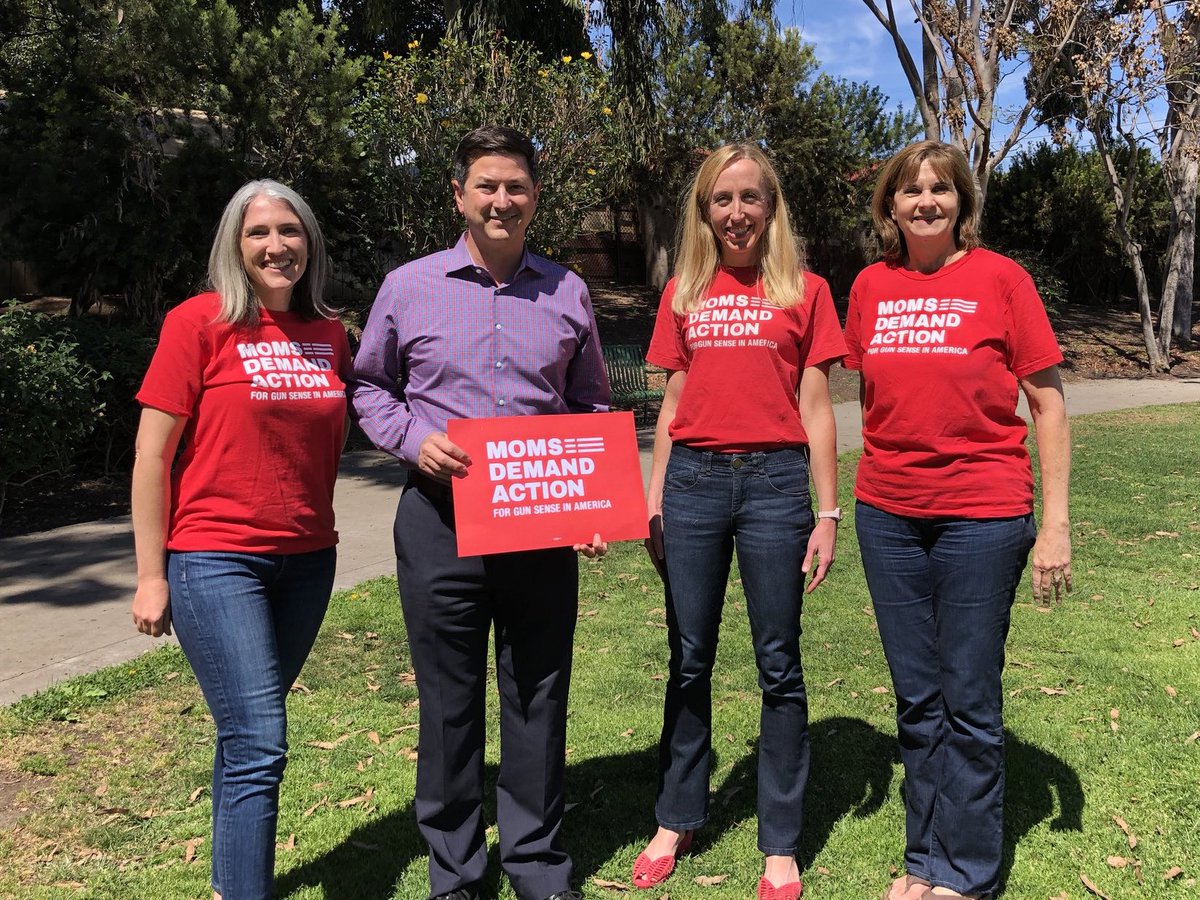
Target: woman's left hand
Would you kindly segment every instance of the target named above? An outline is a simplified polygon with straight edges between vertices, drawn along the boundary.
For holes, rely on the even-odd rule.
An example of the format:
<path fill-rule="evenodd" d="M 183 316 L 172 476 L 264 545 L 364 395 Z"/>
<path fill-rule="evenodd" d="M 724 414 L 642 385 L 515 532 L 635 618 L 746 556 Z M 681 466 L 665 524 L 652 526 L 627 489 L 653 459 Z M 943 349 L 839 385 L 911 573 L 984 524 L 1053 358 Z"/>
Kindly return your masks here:
<path fill-rule="evenodd" d="M 1056 526 L 1044 526 L 1040 528 L 1033 550 L 1033 570 L 1032 575 L 1033 595 L 1036 602 L 1044 606 L 1050 605 L 1052 601 L 1061 605 L 1064 587 L 1067 593 L 1072 591 L 1071 548 L 1070 525 L 1064 524 Z"/>
<path fill-rule="evenodd" d="M 834 561 L 837 532 L 837 522 L 827 517 L 818 520 L 810 536 L 805 557 L 802 564 L 802 571 L 807 575 L 811 569 L 815 558 L 817 562 L 816 570 L 813 574 L 805 593 L 812 593 L 824 580 Z"/>

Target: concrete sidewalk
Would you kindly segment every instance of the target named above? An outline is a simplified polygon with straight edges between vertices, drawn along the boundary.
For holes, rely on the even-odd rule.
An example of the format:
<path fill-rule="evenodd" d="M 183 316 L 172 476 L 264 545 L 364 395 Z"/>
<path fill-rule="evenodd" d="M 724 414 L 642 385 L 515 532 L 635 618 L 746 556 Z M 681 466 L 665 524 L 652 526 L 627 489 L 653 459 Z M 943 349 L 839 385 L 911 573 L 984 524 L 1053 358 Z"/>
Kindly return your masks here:
<path fill-rule="evenodd" d="M 157 641 L 134 632 L 128 607 L 136 584 L 129 516 L 125 516 L 0 540 L 0 704 L 6 704 L 63 679 L 121 662 L 159 645 Z M 405 471 L 385 454 L 358 453 L 345 456 L 339 476 L 335 504 L 340 537 L 338 570 L 334 587 L 341 589 L 394 570 L 391 528 L 397 494 Z M 1200 401 L 1200 379 L 1185 380 L 1088 380 L 1066 384 L 1068 407 L 1072 416 L 1134 407 Z M 836 405 L 840 451 L 861 446 L 859 413 L 856 402 Z M 648 476 L 652 435 L 647 428 L 640 433 L 643 473 Z M 844 503 L 850 499 L 849 485 L 840 486 Z"/>

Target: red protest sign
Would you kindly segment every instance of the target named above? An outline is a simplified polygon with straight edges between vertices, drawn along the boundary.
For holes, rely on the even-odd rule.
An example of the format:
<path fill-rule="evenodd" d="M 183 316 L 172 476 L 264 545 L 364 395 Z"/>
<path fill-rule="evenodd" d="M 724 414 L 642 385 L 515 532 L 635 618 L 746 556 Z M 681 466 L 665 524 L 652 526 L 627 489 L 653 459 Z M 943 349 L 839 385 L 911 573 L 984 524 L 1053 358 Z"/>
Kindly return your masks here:
<path fill-rule="evenodd" d="M 598 532 L 605 541 L 645 538 L 648 533 L 646 509 L 632 412 L 561 415 L 540 415 L 448 421 L 448 439 L 466 451 L 473 462 L 465 478 L 452 478 L 458 553 L 465 556 L 589 543 Z"/>

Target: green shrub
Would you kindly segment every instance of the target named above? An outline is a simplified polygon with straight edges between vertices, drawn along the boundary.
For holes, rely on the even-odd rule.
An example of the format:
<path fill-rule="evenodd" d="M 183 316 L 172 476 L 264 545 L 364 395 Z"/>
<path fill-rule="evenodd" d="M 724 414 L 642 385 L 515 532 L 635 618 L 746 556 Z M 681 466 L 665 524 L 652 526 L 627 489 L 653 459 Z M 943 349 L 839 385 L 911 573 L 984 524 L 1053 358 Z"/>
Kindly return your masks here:
<path fill-rule="evenodd" d="M 611 197 L 620 172 L 628 163 L 630 142 L 612 115 L 618 102 L 606 74 L 589 52 L 546 62 L 531 45 L 498 38 L 469 45 L 446 38 L 429 53 L 412 44 L 403 57 L 386 53 L 363 83 L 351 126 L 364 147 L 364 173 L 355 207 L 371 220 L 365 229 L 374 243 L 362 242 L 391 265 L 451 246 L 464 227 L 450 196 L 454 147 L 467 131 L 484 124 L 505 124 L 529 134 L 539 151 L 539 174 L 542 181 L 541 204 L 528 236 L 530 249 L 556 258 L 565 244 L 580 231 L 583 211 L 600 206 Z M 373 256 L 359 264 L 368 273 L 379 260 Z"/>
<path fill-rule="evenodd" d="M 13 308 L 0 312 L 0 439 L 0 515 L 8 484 L 68 469 L 87 437 L 92 433 L 105 406 L 99 397 L 99 383 L 108 377 L 96 371 L 79 357 L 77 339 L 64 319 Z"/>
<path fill-rule="evenodd" d="M 131 322 L 112 322 L 93 316 L 67 319 L 64 324 L 78 343 L 77 357 L 100 376 L 95 384 L 102 407 L 98 413 L 95 431 L 80 446 L 75 465 L 82 470 L 107 474 L 118 468 L 128 469 L 141 410 L 135 398 L 156 345 L 157 333 L 153 327 Z"/>

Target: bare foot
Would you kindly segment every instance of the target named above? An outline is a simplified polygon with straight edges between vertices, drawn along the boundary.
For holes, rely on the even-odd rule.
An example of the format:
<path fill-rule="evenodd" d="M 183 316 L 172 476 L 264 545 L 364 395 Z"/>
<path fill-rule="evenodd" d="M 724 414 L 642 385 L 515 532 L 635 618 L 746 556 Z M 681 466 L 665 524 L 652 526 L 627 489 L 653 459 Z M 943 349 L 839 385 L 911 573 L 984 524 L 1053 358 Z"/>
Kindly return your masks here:
<path fill-rule="evenodd" d="M 885 900 L 919 900 L 930 888 L 929 882 L 912 875 L 907 874 L 901 876 L 894 881 L 885 895 Z"/>
<path fill-rule="evenodd" d="M 774 887 L 779 887 L 799 881 L 800 879 L 797 863 L 793 856 L 766 856 L 764 876 Z"/>
<path fill-rule="evenodd" d="M 645 855 L 652 860 L 667 856 L 675 856 L 679 845 L 683 838 L 683 834 L 661 827 L 644 850 Z"/>

